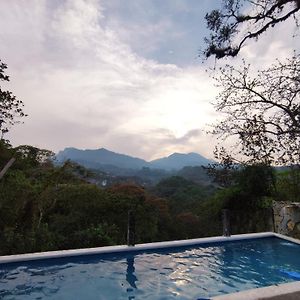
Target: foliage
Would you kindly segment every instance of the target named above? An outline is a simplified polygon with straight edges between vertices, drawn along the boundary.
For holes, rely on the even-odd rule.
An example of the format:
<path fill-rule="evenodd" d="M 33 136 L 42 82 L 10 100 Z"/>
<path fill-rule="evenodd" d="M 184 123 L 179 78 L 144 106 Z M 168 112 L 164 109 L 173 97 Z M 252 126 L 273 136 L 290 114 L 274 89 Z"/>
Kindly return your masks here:
<path fill-rule="evenodd" d="M 208 175 L 212 178 L 213 182 L 222 187 L 228 187 L 232 186 L 236 179 L 237 172 L 236 172 L 239 167 L 239 165 L 226 151 L 224 147 L 219 148 L 217 146 L 214 151 L 214 154 L 219 163 L 208 164 L 210 165 L 203 167 L 206 171 Z"/>
<path fill-rule="evenodd" d="M 204 52 L 205 57 L 209 57 L 213 55 L 218 59 L 228 56 L 236 56 L 244 45 L 249 40 L 256 40 L 264 33 L 275 27 L 279 24 L 289 19 L 294 18 L 297 27 L 300 8 L 300 0 L 224 0 L 222 9 L 212 11 L 206 15 L 207 28 L 212 32 L 205 40 L 207 47 Z"/>
<path fill-rule="evenodd" d="M 195 210 L 195 215 L 199 216 L 200 224 L 199 228 L 200 232 L 200 236 L 217 236 L 222 235 L 222 209 L 224 208 L 224 204 L 223 189 L 220 189 L 214 194 L 209 198 L 203 201 Z"/>
<path fill-rule="evenodd" d="M 250 208 L 260 208 L 265 201 L 265 197 L 270 197 L 274 196 L 276 182 L 274 170 L 271 166 L 262 164 L 255 164 L 253 165 L 245 165 L 236 170 L 235 182 L 228 188 L 222 190 L 221 194 L 224 202 L 224 207 L 230 209 L 246 210 Z"/>
<path fill-rule="evenodd" d="M 257 164 L 253 165 L 245 165 L 239 173 L 237 180 L 237 184 L 244 193 L 250 195 L 255 198 L 261 198 L 265 196 L 271 196 L 274 194 L 275 182 L 276 181 L 275 176 L 274 170 L 271 166 L 262 164 Z"/>
<path fill-rule="evenodd" d="M 5 165 L 12 156 L 13 155 L 13 151 L 12 147 L 9 143 L 9 142 L 3 139 L 0 139 L 0 168 Z"/>
<path fill-rule="evenodd" d="M 177 176 L 173 176 L 163 180 L 151 191 L 156 195 L 160 197 L 167 198 L 169 203 L 170 208 L 173 214 L 177 214 L 181 212 L 192 211 L 200 202 L 206 200 L 214 193 L 215 189 L 212 185 L 204 186 L 187 180 L 181 177 Z"/>
<path fill-rule="evenodd" d="M 219 202 L 219 212 L 224 208 L 229 209 L 231 217 L 231 232 L 234 234 L 251 232 L 268 231 L 272 229 L 272 202 L 274 198 L 275 188 L 276 183 L 274 169 L 267 165 L 258 164 L 254 165 L 247 165 L 241 166 L 235 171 L 236 173 L 235 180 L 230 187 L 221 189 L 214 197 L 214 201 Z"/>
<path fill-rule="evenodd" d="M 47 160 L 39 160 L 39 155 L 21 155 L 0 182 L 0 255 L 29 252 L 122 244 L 126 243 L 128 211 L 134 211 L 136 219 L 136 243 L 203 237 L 222 234 L 221 212 L 223 208 L 231 208 L 233 232 L 239 233 L 256 230 L 266 230 L 269 213 L 268 202 L 272 198 L 274 181 L 272 169 L 262 165 L 246 166 L 235 170 L 238 174 L 231 187 L 217 190 L 215 186 L 205 186 L 177 177 L 165 179 L 150 190 L 134 184 L 125 183 L 102 189 L 95 185 L 88 183 L 89 172 L 82 167 L 70 162 L 58 166 Z M 2 143 L 0 157 L 16 153 L 17 149 Z M 23 149 L 31 149 L 34 154 L 45 151 L 27 146 Z"/>
<path fill-rule="evenodd" d="M 9 156 L 14 155 L 17 159 L 15 163 L 0 181 L 0 254 L 12 254 L 16 253 L 100 246 L 126 243 L 128 211 L 133 211 L 136 219 L 136 243 L 174 239 L 198 237 L 206 233 L 199 214 L 194 212 L 201 202 L 207 200 L 214 191 L 213 187 L 206 188 L 179 177 L 170 178 L 150 191 L 140 186 L 133 184 L 126 183 L 115 185 L 107 189 L 102 189 L 95 185 L 89 183 L 89 177 L 94 175 L 82 167 L 69 161 L 59 166 L 52 163 L 51 152 L 26 145 L 14 148 L 2 140 L 1 145 L 0 160 L 4 163 Z"/>
<path fill-rule="evenodd" d="M 211 184 L 212 184 L 211 178 L 208 175 L 204 167 L 202 166 L 186 166 L 177 172 L 176 175 L 177 176 L 183 177 L 185 179 L 201 185 L 205 185 L 207 186 Z"/>
<path fill-rule="evenodd" d="M 23 101 L 19 100 L 9 91 L 4 90 L 0 85 L 0 139 L 2 139 L 5 133 L 9 132 L 9 127 L 19 122 L 18 118 L 26 116 L 23 110 Z M 10 77 L 5 74 L 5 69 L 7 69 L 7 65 L 0 60 L 0 82 L 4 81 L 8 82 Z"/>
<path fill-rule="evenodd" d="M 288 170 L 281 171 L 277 173 L 277 187 L 278 199 L 282 201 L 300 202 L 300 166 L 298 165 L 294 165 L 287 169 Z"/>
<path fill-rule="evenodd" d="M 216 125 L 213 132 L 225 139 L 229 137 L 236 137 L 238 142 L 235 147 L 238 151 L 233 152 L 233 154 L 242 154 L 246 156 L 250 163 L 263 162 L 268 164 L 272 162 L 281 163 L 300 163 L 300 68 L 300 55 L 296 55 L 284 62 L 277 61 L 277 64 L 263 71 L 258 71 L 255 75 L 251 75 L 250 70 L 250 66 L 245 66 L 237 69 L 231 66 L 227 66 L 221 69 L 221 76 L 217 79 L 218 83 L 222 90 L 217 99 L 216 107 L 218 111 L 225 113 L 227 117 Z"/>
<path fill-rule="evenodd" d="M 25 159 L 29 162 L 29 164 L 36 166 L 41 163 L 45 163 L 53 158 L 55 154 L 52 151 L 44 149 L 39 149 L 39 148 L 27 145 L 23 145 L 19 146 L 14 149 L 16 153 L 20 158 Z"/>
<path fill-rule="evenodd" d="M 27 252 L 84 247 L 92 247 L 126 243 L 127 225 L 127 214 L 129 210 L 134 210 L 136 215 L 137 235 L 136 242 L 149 242 L 158 240 L 162 237 L 169 239 L 169 235 L 166 228 L 170 228 L 170 218 L 168 205 L 165 200 L 150 195 L 141 187 L 128 184 L 115 186 L 110 189 L 104 190 L 88 182 L 88 177 L 92 175 L 89 171 L 78 165 L 68 161 L 60 166 L 55 166 L 50 159 L 52 153 L 48 151 L 29 146 L 24 146 L 13 148 L 2 140 L 0 144 L 1 149 L 0 160 L 4 163 L 13 153 L 17 158 L 16 162 L 0 181 L 0 254 L 9 254 Z"/>

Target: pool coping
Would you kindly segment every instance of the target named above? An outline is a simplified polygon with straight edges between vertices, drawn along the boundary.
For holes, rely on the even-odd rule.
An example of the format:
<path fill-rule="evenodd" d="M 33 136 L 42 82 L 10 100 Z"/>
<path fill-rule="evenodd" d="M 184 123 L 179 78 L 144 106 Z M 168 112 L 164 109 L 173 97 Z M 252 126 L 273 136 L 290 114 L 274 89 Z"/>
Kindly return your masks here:
<path fill-rule="evenodd" d="M 287 300 L 291 300 L 300 299 L 300 281 L 291 282 L 277 285 L 275 285 L 253 289 L 241 291 L 236 293 L 227 294 L 213 297 L 209 300 L 262 300 L 266 299 Z"/>
<path fill-rule="evenodd" d="M 279 235 L 272 232 L 265 232 L 261 233 L 254 233 L 234 235 L 226 237 L 222 236 L 193 239 L 148 243 L 142 244 L 138 244 L 134 246 L 121 245 L 115 246 L 109 246 L 93 248 L 88 248 L 42 252 L 22 254 L 2 256 L 0 256 L 0 264 L 18 262 L 39 260 L 57 258 L 77 256 L 96 254 L 120 253 L 125 252 L 139 251 L 160 249 L 177 247 L 184 246 L 200 245 L 205 244 L 210 244 L 222 242 L 226 242 L 250 239 L 264 238 L 267 237 L 277 236 Z"/>
<path fill-rule="evenodd" d="M 88 255 L 129 252 L 142 251 L 186 246 L 212 244 L 222 242 L 228 242 L 242 240 L 256 239 L 270 237 L 277 237 L 300 245 L 300 240 L 299 240 L 276 233 L 272 232 L 263 232 L 261 233 L 254 233 L 234 235 L 228 237 L 222 236 L 193 239 L 139 244 L 132 246 L 123 245 L 113 246 L 109 246 L 93 248 L 77 249 L 53 251 L 34 253 L 0 256 L 0 264 L 13 263 L 28 261 L 34 261 L 39 260 Z M 279 300 L 300 299 L 300 281 L 294 281 L 296 282 L 287 283 L 265 287 L 246 290 L 234 293 L 216 296 L 211 298 L 211 300 L 255 300 L 270 299 Z"/>

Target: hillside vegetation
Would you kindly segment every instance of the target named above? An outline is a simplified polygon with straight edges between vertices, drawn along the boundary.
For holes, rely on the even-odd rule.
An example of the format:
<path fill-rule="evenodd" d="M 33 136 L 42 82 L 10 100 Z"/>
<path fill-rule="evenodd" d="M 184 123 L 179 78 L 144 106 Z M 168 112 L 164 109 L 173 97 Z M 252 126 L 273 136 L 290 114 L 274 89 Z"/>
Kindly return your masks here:
<path fill-rule="evenodd" d="M 270 203 L 278 194 L 280 199 L 299 200 L 299 172 L 287 170 L 275 174 L 273 169 L 262 165 L 245 167 L 236 170 L 230 186 L 223 189 L 220 184 L 205 185 L 177 176 L 164 179 L 149 189 L 130 183 L 119 183 L 106 188 L 102 188 L 92 183 L 94 174 L 80 165 L 68 161 L 58 166 L 53 164 L 51 158 L 54 153 L 30 146 L 11 147 L 8 142 L 0 141 L 0 166 L 4 166 L 11 157 L 15 157 L 16 161 L 0 181 L 0 255 L 40 251 L 112 245 L 126 243 L 128 211 L 133 211 L 136 217 L 136 242 L 140 243 L 167 240 L 202 237 L 222 234 L 221 215 L 223 208 L 229 208 L 232 213 L 232 229 L 234 233 L 257 231 L 269 229 Z M 190 174 L 189 168 L 184 171 Z"/>

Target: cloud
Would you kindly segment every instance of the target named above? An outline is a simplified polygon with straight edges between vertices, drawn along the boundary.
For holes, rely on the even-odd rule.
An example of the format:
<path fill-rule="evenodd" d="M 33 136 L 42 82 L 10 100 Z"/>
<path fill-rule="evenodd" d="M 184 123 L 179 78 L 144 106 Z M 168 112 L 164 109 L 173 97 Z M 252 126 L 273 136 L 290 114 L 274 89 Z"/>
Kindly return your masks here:
<path fill-rule="evenodd" d="M 130 44 L 125 43 L 117 30 L 104 25 L 105 13 L 99 1 L 91 1 L 77 0 L 73 1 L 56 2 L 50 8 L 47 1 L 0 3 L 1 11 L 13 11 L 4 19 L 0 18 L 0 25 L 4 26 L 3 22 L 13 24 L 7 32 L 0 34 L 0 39 L 7 42 L 0 45 L 0 50 L 12 76 L 11 88 L 17 96 L 25 102 L 25 110 L 29 115 L 24 125 L 14 127 L 9 137 L 16 144 L 32 144 L 57 151 L 67 146 L 86 148 L 111 147 L 117 151 L 148 158 L 162 153 L 166 154 L 167 149 L 180 148 L 180 144 L 186 143 L 182 149 L 189 149 L 190 138 L 185 134 L 191 135 L 190 130 L 204 125 L 205 113 L 210 110 L 209 103 L 212 94 L 206 90 L 208 83 L 201 69 L 191 67 L 186 69 L 170 64 L 161 64 L 153 60 L 144 58 L 134 52 Z M 149 134 L 163 127 L 169 133 L 164 136 L 153 136 Z M 15 41 L 19 43 L 17 48 L 10 48 Z M 21 43 L 27 46 L 21 51 Z"/>
<path fill-rule="evenodd" d="M 144 1 L 139 1 L 133 0 L 129 2 L 120 0 L 110 0 L 108 1 L 103 1 L 105 16 L 104 24 L 109 27 L 118 32 L 120 39 L 126 43 L 131 45 L 132 49 L 141 56 L 150 59 L 154 59 L 159 62 L 164 64 L 171 63 L 183 67 L 200 63 L 198 57 L 199 49 L 203 41 L 204 32 L 207 31 L 204 18 L 207 11 L 220 6 L 219 1 L 201 0 L 191 0 L 187 1 L 183 0 L 170 0 L 158 1 L 154 0 Z"/>
<path fill-rule="evenodd" d="M 143 157 L 150 160 L 170 155 L 171 153 L 178 152 L 184 153 L 193 152 L 201 153 L 209 158 L 213 158 L 212 154 L 214 146 L 213 142 L 214 138 L 210 136 L 210 143 L 207 142 L 208 139 L 206 134 L 200 129 L 193 129 L 186 133 L 185 135 L 177 137 L 171 131 L 164 128 L 158 128 L 146 130 L 139 135 L 122 132 L 116 132 L 113 137 L 115 138 L 109 140 L 109 149 L 116 150 L 122 149 L 123 153 L 130 153 L 138 157 Z M 156 152 L 152 150 L 156 148 Z"/>
<path fill-rule="evenodd" d="M 156 53 L 173 50 L 174 59 L 185 60 L 175 52 L 190 53 L 196 44 L 196 11 L 191 9 L 184 1 L 167 1 L 158 5 L 151 1 L 147 2 L 147 11 L 140 1 L 125 2 L 118 0 L 105 1 L 89 0 L 79 0 L 53 1 L 41 0 L 19 1 L 0 1 L 0 27 L 6 29 L 0 32 L 0 47 L 1 59 L 8 64 L 8 72 L 11 77 L 11 82 L 7 87 L 25 103 L 25 111 L 29 115 L 24 124 L 12 128 L 9 137 L 14 144 L 31 144 L 56 151 L 68 146 L 83 148 L 96 148 L 105 147 L 118 152 L 126 153 L 148 159 L 176 152 L 198 152 L 211 157 L 214 139 L 205 135 L 207 125 L 220 116 L 215 111 L 211 104 L 217 93 L 212 81 L 207 75 L 202 64 L 174 64 Z M 255 56 L 255 48 L 248 48 L 248 56 Z M 205 1 L 201 4 L 208 6 L 211 1 Z M 131 9 L 135 13 L 129 18 Z M 180 17 L 178 21 L 174 16 Z"/>

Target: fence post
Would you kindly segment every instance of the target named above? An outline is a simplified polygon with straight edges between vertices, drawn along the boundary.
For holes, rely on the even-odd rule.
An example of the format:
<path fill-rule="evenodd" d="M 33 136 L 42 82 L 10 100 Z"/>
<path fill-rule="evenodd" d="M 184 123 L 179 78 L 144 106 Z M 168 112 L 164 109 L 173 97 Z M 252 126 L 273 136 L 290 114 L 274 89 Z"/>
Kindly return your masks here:
<path fill-rule="evenodd" d="M 135 216 L 133 211 L 131 210 L 129 211 L 128 212 L 128 219 L 127 236 L 127 245 L 130 246 L 134 246 L 135 244 Z"/>
<path fill-rule="evenodd" d="M 229 236 L 231 235 L 230 230 L 230 213 L 229 209 L 223 209 L 222 212 L 222 216 L 223 232 L 223 236 Z"/>

